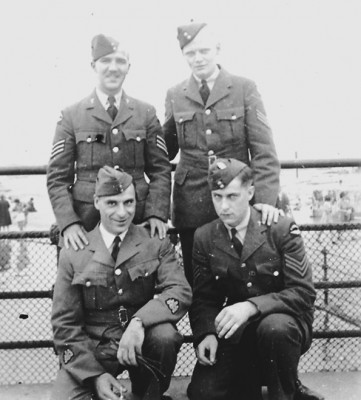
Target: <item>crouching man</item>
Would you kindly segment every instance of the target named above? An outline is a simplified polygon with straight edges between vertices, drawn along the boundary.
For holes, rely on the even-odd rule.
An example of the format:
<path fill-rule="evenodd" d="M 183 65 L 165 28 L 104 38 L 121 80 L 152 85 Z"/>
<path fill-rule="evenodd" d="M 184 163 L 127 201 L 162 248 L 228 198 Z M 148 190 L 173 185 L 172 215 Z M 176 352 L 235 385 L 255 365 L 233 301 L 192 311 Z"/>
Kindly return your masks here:
<path fill-rule="evenodd" d="M 282 216 L 277 223 L 270 226 L 261 224 L 261 214 L 248 204 L 254 193 L 251 168 L 236 159 L 218 159 L 210 166 L 208 178 L 214 206 L 219 218 L 196 230 L 193 257 L 194 289 L 190 317 L 198 359 L 188 391 L 191 400 L 209 400 L 262 399 L 261 386 L 267 386 L 269 400 L 286 400 L 297 399 L 296 391 L 297 369 L 300 357 L 311 345 L 313 309 L 315 298 L 311 267 L 308 261 L 300 231 L 292 219 Z"/>
<path fill-rule="evenodd" d="M 89 244 L 85 249 L 77 251 L 71 248 L 61 250 L 57 277 L 54 290 L 52 317 L 55 347 L 60 359 L 60 368 L 52 393 L 52 400 L 86 399 L 115 400 L 120 398 L 139 399 L 150 398 L 159 399 L 168 388 L 182 339 L 174 326 L 186 312 L 191 301 L 191 291 L 182 271 L 178 266 L 172 246 L 168 239 L 161 240 L 156 236 L 152 238 L 148 229 L 132 223 L 136 207 L 135 190 L 131 175 L 106 166 L 99 170 L 96 182 L 94 203 L 100 214 L 100 224 L 89 233 Z M 132 392 L 120 397 L 123 389 L 116 377 L 127 368 L 132 382 Z"/>

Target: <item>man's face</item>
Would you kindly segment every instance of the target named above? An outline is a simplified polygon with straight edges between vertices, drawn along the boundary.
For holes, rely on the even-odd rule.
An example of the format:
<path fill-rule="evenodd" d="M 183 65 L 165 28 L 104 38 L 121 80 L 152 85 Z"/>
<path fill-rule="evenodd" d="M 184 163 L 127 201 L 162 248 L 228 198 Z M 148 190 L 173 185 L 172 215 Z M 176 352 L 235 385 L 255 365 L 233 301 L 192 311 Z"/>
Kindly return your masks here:
<path fill-rule="evenodd" d="M 212 191 L 212 199 L 217 214 L 222 221 L 231 227 L 235 227 L 241 223 L 247 215 L 247 211 L 249 206 L 249 202 L 253 196 L 255 187 L 250 184 L 242 184 L 240 180 L 236 177 L 223 189 L 216 190 Z"/>
<path fill-rule="evenodd" d="M 124 50 L 119 50 L 115 52 L 104 56 L 92 63 L 92 66 L 98 78 L 98 85 L 99 89 L 105 93 L 110 95 L 114 95 L 118 93 L 121 89 L 122 85 L 129 70 L 130 66 L 128 54 Z"/>
<path fill-rule="evenodd" d="M 113 196 L 100 196 L 102 197 L 95 196 L 94 201 L 95 208 L 99 210 L 101 222 L 107 231 L 115 235 L 118 235 L 126 231 L 129 227 L 134 217 L 136 205 L 135 190 L 133 185 L 130 185 L 124 192 Z"/>
<path fill-rule="evenodd" d="M 217 56 L 219 52 L 219 46 L 214 38 L 212 33 L 205 26 L 192 41 L 183 48 L 183 55 L 195 76 L 200 79 L 207 79 L 214 73 L 217 67 Z"/>

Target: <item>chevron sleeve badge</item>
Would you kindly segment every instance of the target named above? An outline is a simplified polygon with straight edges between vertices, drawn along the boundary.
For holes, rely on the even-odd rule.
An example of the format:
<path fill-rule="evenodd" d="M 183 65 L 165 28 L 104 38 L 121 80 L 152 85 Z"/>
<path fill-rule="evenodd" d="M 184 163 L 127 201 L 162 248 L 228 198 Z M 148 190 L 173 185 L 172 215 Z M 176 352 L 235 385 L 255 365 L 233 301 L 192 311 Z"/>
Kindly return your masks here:
<path fill-rule="evenodd" d="M 292 271 L 303 278 L 305 277 L 307 272 L 309 268 L 309 262 L 305 253 L 302 258 L 303 259 L 298 259 L 288 254 L 285 254 L 284 258 L 285 260 L 285 264 L 286 268 Z"/>
<path fill-rule="evenodd" d="M 161 136 L 157 135 L 156 141 L 157 147 L 164 151 L 168 156 L 168 154 L 167 147 L 165 141 Z"/>
<path fill-rule="evenodd" d="M 51 159 L 55 157 L 57 155 L 61 153 L 65 150 L 65 139 L 63 139 L 53 144 L 51 155 Z"/>
<path fill-rule="evenodd" d="M 257 109 L 256 112 L 256 116 L 258 120 L 262 123 L 268 128 L 270 128 L 270 126 L 266 116 L 264 113 Z"/>

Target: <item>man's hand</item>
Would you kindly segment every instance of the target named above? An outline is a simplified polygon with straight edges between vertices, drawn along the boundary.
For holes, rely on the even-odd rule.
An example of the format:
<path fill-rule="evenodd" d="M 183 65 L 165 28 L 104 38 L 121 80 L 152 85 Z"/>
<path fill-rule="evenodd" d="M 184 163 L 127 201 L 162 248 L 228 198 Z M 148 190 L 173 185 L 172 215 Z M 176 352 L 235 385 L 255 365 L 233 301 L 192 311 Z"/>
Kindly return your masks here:
<path fill-rule="evenodd" d="M 266 224 L 269 226 L 273 223 L 271 222 L 277 223 L 280 215 L 283 216 L 285 215 L 283 211 L 284 210 L 278 209 L 268 204 L 256 203 L 258 204 L 254 204 L 254 208 L 261 212 L 262 213 L 261 220 L 262 224 Z"/>
<path fill-rule="evenodd" d="M 196 351 L 198 360 L 199 361 L 201 365 L 207 366 L 211 366 L 215 364 L 216 362 L 216 354 L 218 346 L 218 341 L 215 335 L 211 334 L 209 335 L 208 335 L 201 341 L 197 347 Z"/>
<path fill-rule="evenodd" d="M 85 246 L 89 243 L 87 238 L 85 229 L 79 224 L 74 224 L 69 226 L 63 231 L 64 243 L 66 249 L 69 249 L 70 245 L 76 251 L 80 249 L 84 249 Z"/>
<path fill-rule="evenodd" d="M 124 333 L 119 343 L 117 355 L 118 360 L 121 365 L 134 366 L 138 366 L 136 358 L 137 354 L 141 355 L 141 349 L 143 344 L 144 338 L 144 328 L 141 322 L 136 319 L 132 319 Z"/>
<path fill-rule="evenodd" d="M 164 239 L 166 235 L 168 229 L 168 225 L 158 218 L 154 217 L 150 217 L 147 221 L 139 225 L 144 226 L 149 225 L 150 229 L 151 237 L 155 237 L 154 236 L 157 231 L 160 239 Z"/>
<path fill-rule="evenodd" d="M 94 379 L 94 384 L 97 394 L 98 398 L 101 400 L 119 400 L 119 395 L 127 390 L 109 373 L 104 373 Z"/>
<path fill-rule="evenodd" d="M 236 331 L 240 326 L 247 322 L 252 316 L 256 315 L 258 311 L 256 306 L 252 303 L 248 301 L 240 302 L 224 308 L 217 316 L 215 320 L 215 325 L 217 333 L 219 338 L 223 338 L 227 339 L 231 337 Z"/>

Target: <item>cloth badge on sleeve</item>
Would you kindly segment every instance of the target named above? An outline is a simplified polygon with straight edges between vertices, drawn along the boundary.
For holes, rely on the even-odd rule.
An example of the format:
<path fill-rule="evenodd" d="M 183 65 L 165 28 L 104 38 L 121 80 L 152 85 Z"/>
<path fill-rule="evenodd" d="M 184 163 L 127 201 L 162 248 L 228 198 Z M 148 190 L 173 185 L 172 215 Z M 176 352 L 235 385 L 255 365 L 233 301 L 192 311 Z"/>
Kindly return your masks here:
<path fill-rule="evenodd" d="M 257 119 L 261 122 L 267 127 L 270 128 L 270 126 L 268 121 L 266 115 L 259 110 L 257 108 L 256 113 Z"/>
<path fill-rule="evenodd" d="M 305 254 L 301 260 L 299 260 L 293 257 L 286 253 L 285 258 L 285 262 L 286 268 L 287 268 L 295 272 L 302 277 L 305 277 L 307 271 L 309 266 L 309 263 L 306 254 Z"/>
<path fill-rule="evenodd" d="M 289 231 L 291 235 L 295 235 L 297 236 L 301 235 L 300 229 L 299 228 L 296 223 L 292 223 L 290 226 Z"/>
<path fill-rule="evenodd" d="M 172 313 L 173 314 L 174 314 L 178 311 L 179 307 L 179 301 L 173 298 L 170 298 L 166 300 L 166 304 Z"/>
<path fill-rule="evenodd" d="M 66 349 L 63 353 L 63 360 L 64 364 L 65 364 L 69 363 L 74 356 L 74 354 L 72 350 L 68 349 Z"/>
<path fill-rule="evenodd" d="M 165 141 L 161 136 L 157 135 L 157 147 L 164 151 L 168 156 L 168 154 L 167 147 Z"/>
<path fill-rule="evenodd" d="M 57 155 L 61 153 L 65 150 L 65 139 L 61 139 L 63 140 L 60 140 L 54 144 L 53 145 L 51 154 L 51 158 L 53 158 Z"/>

